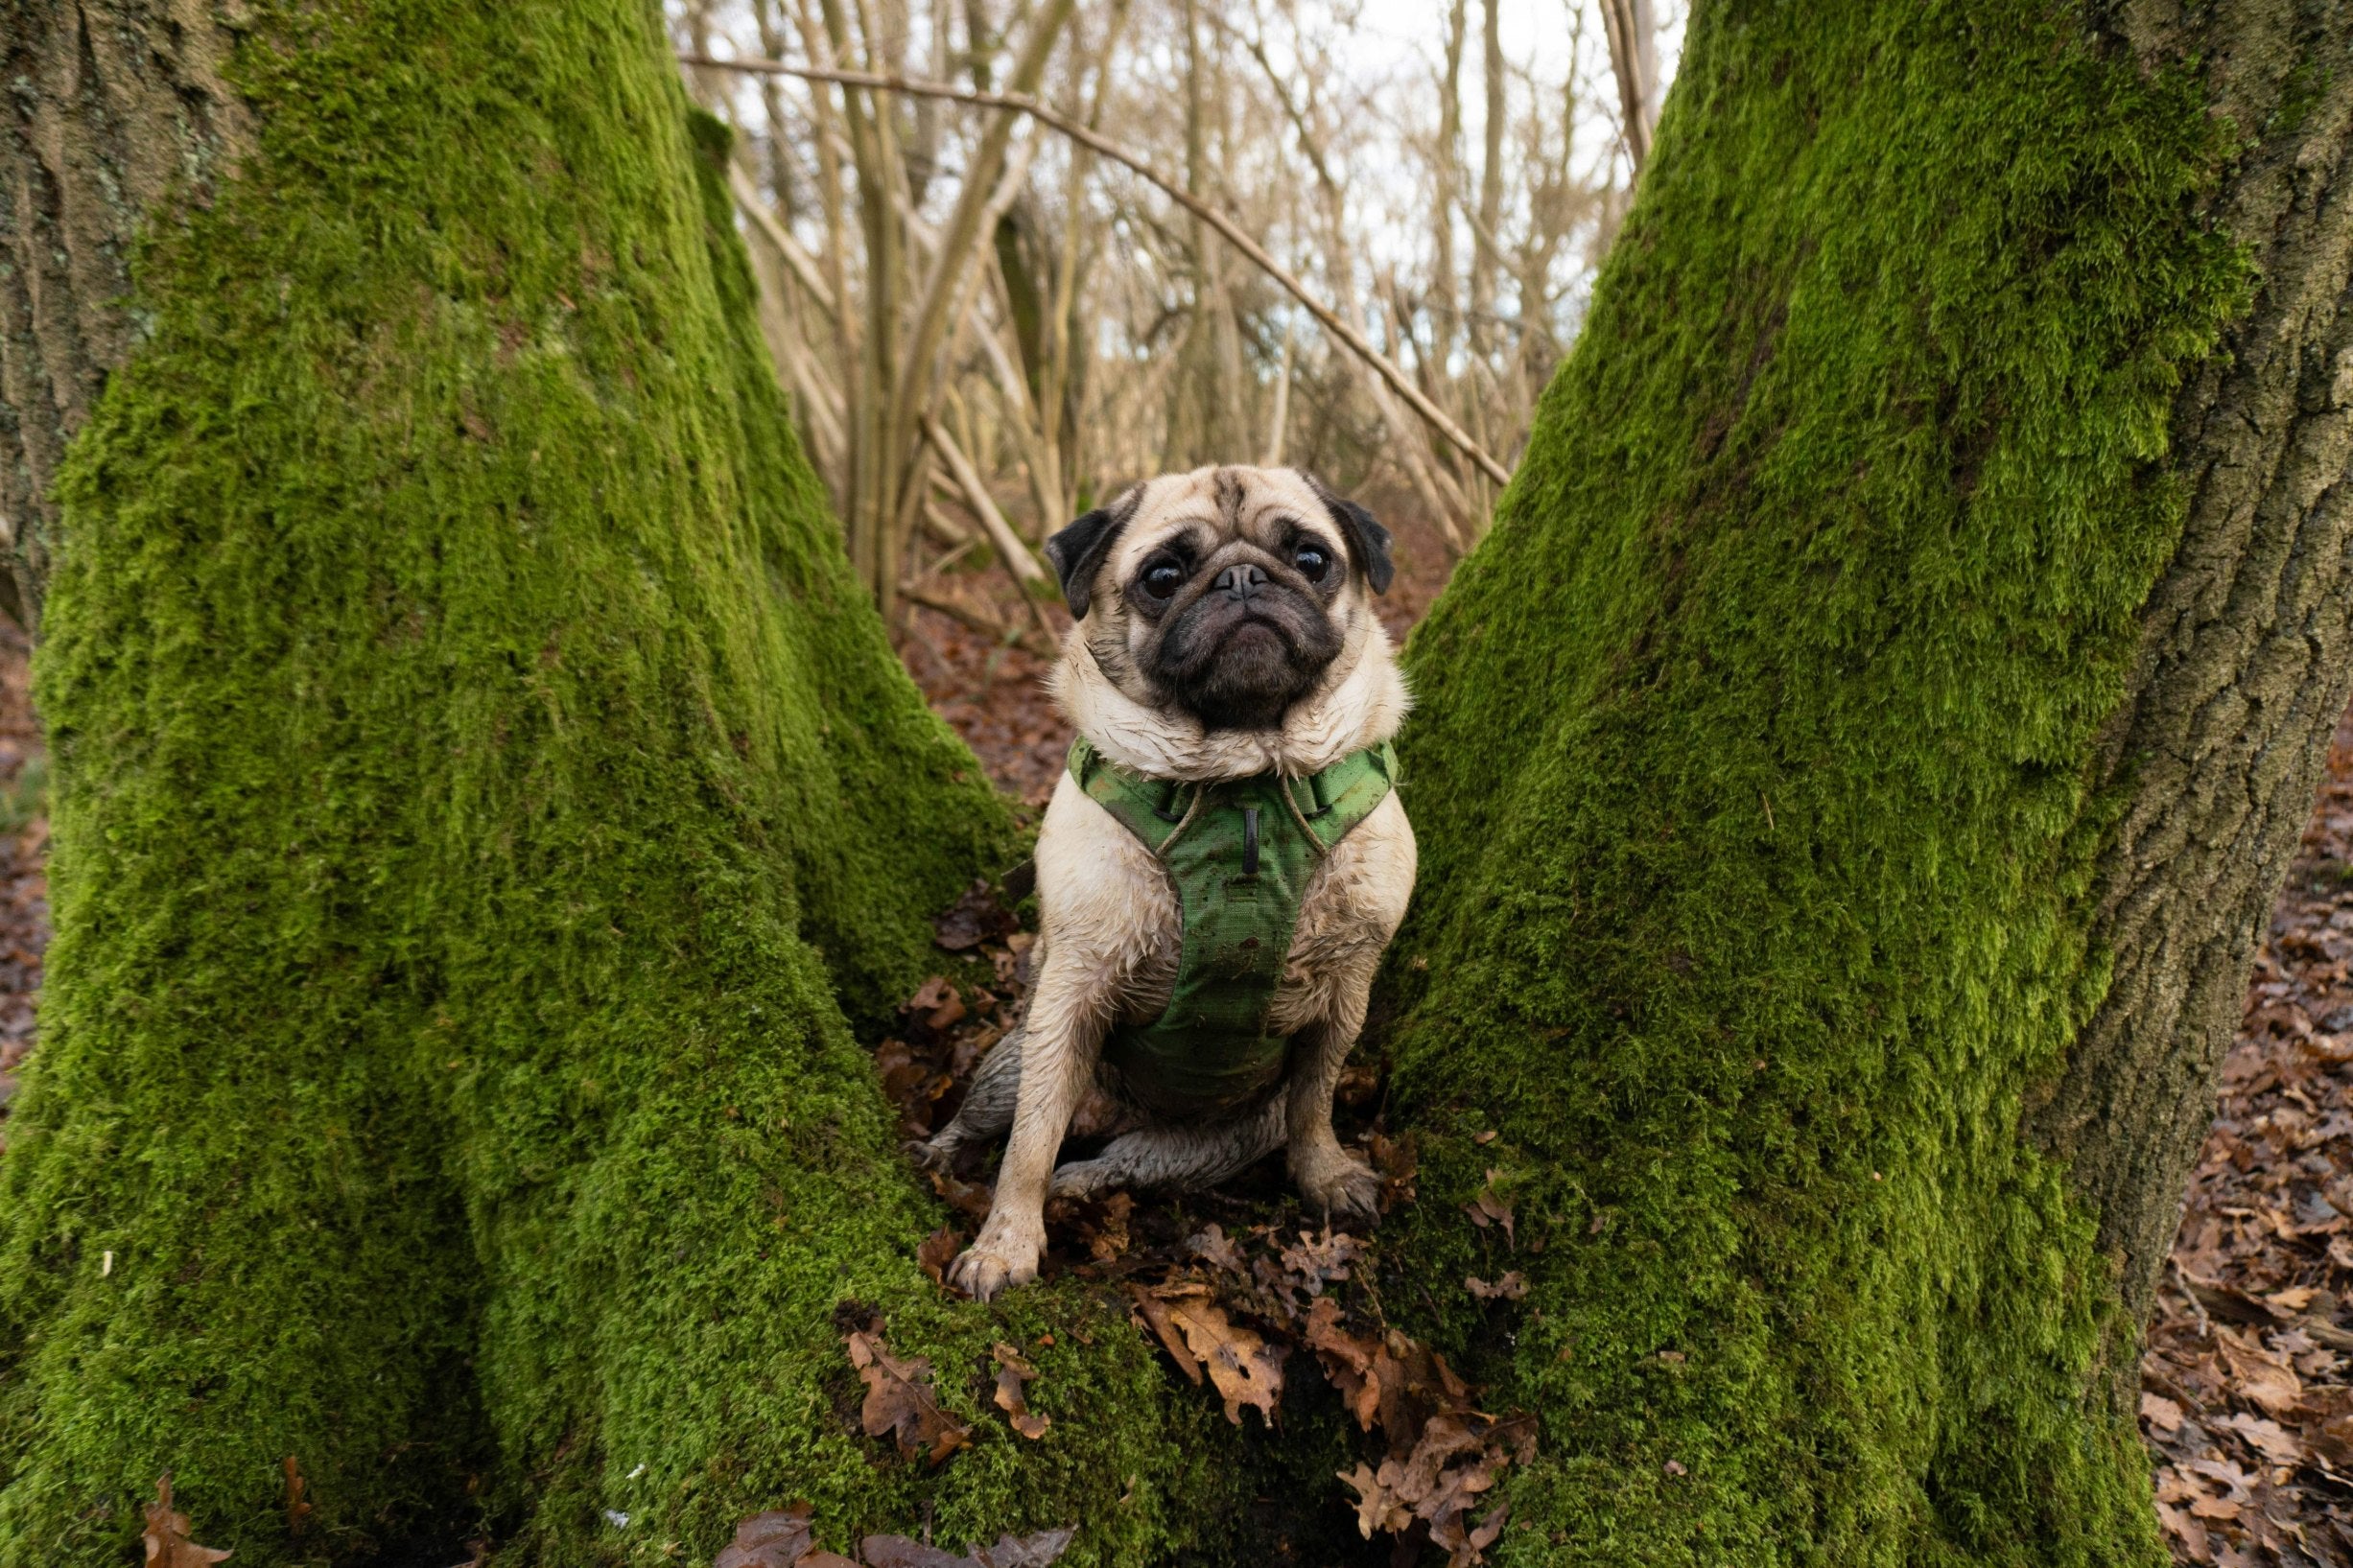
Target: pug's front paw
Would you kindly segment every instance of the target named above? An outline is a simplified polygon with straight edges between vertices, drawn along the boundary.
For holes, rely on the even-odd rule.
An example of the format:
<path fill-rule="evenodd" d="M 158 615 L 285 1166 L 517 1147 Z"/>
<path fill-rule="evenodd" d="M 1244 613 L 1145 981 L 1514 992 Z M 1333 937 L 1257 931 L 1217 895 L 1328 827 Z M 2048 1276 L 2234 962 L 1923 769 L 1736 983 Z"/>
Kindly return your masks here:
<path fill-rule="evenodd" d="M 1007 1288 L 1032 1282 L 1037 1276 L 1042 1236 L 1017 1233 L 1010 1228 L 1000 1228 L 992 1222 L 970 1248 L 960 1254 L 950 1267 L 947 1277 L 951 1286 L 981 1301 L 986 1302 Z"/>
<path fill-rule="evenodd" d="M 1366 1162 L 1334 1145 L 1297 1161 L 1292 1175 L 1309 1211 L 1321 1211 L 1329 1225 L 1353 1230 L 1368 1230 L 1378 1224 L 1380 1180 Z"/>

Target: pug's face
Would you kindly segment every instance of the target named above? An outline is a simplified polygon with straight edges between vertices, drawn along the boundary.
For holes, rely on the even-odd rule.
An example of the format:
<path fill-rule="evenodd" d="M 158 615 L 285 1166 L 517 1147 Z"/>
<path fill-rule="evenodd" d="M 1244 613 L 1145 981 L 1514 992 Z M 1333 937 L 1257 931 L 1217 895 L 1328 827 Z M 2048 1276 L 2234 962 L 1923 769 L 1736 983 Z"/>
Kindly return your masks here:
<path fill-rule="evenodd" d="M 1309 692 L 1371 613 L 1368 595 L 1385 591 L 1392 576 L 1388 532 L 1368 514 L 1296 470 L 1217 466 L 1150 480 L 1073 523 L 1049 540 L 1046 550 L 1097 665 L 1124 693 L 1149 706 L 1177 706 L 1208 729 L 1269 729 L 1279 727 L 1291 705 Z"/>

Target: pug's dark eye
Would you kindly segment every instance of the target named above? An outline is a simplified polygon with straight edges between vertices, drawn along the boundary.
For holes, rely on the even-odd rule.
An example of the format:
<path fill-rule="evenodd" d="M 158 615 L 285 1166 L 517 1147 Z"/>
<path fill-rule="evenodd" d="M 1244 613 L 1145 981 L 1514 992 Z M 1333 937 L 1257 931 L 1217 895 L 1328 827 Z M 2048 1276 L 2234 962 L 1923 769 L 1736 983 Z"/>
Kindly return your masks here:
<path fill-rule="evenodd" d="M 1141 581 L 1145 592 L 1154 598 L 1164 600 L 1171 597 L 1184 581 L 1185 574 L 1179 564 L 1169 560 L 1161 560 L 1150 565 L 1142 574 Z"/>
<path fill-rule="evenodd" d="M 1312 544 L 1302 544 L 1294 553 L 1294 565 L 1309 582 L 1321 582 L 1329 567 L 1329 556 L 1322 547 Z"/>

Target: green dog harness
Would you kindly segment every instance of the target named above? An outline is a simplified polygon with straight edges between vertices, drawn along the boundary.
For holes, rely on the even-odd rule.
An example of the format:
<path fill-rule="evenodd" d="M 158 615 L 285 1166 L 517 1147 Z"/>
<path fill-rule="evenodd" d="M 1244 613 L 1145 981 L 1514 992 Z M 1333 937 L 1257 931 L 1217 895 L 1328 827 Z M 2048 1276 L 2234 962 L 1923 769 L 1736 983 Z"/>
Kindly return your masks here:
<path fill-rule="evenodd" d="M 1288 781 L 1275 773 L 1204 784 L 1150 780 L 1107 760 L 1081 737 L 1070 752 L 1069 771 L 1083 791 L 1112 813 L 1165 866 L 1176 887 L 1182 910 L 1182 948 L 1173 993 L 1165 1013 L 1148 1024 L 1117 1026 L 1104 1043 L 1103 1056 L 1140 1106 L 1165 1116 L 1185 1119 L 1230 1111 L 1262 1094 L 1282 1077 L 1288 1040 L 1267 1033 L 1268 1016 L 1293 938 L 1305 889 L 1315 864 L 1378 806 L 1393 787 L 1398 764 L 1389 743 L 1356 752 L 1313 776 Z"/>

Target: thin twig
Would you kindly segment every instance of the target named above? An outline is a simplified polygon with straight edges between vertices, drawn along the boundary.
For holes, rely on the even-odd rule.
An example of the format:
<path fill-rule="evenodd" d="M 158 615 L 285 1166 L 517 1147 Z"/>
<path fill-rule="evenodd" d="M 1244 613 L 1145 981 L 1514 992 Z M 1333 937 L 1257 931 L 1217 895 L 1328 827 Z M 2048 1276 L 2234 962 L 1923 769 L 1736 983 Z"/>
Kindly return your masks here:
<path fill-rule="evenodd" d="M 933 414 L 926 412 L 920 418 L 920 430 L 945 462 L 970 509 L 974 512 L 1018 585 L 1046 579 L 1046 573 L 999 510 L 976 469 Z"/>
<path fill-rule="evenodd" d="M 1139 175 L 1211 227 L 1295 298 L 1320 323 L 1370 367 L 1432 428 L 1498 484 L 1508 484 L 1511 472 L 1424 393 L 1410 378 L 1322 301 L 1223 212 L 1195 197 L 1143 160 L 1091 129 L 1024 95 L 980 91 L 900 75 L 817 68 L 766 59 L 725 59 L 700 55 L 681 55 L 681 63 L 693 66 L 785 76 L 1004 109 L 1025 114 Z"/>

